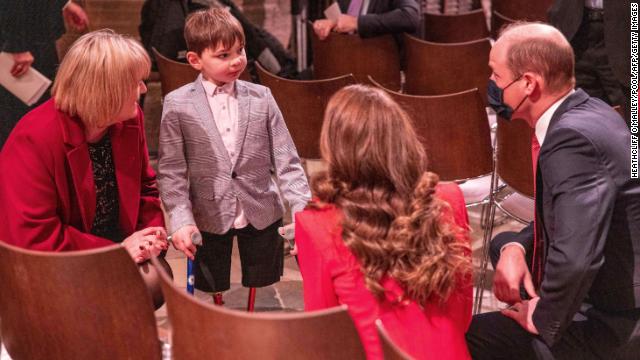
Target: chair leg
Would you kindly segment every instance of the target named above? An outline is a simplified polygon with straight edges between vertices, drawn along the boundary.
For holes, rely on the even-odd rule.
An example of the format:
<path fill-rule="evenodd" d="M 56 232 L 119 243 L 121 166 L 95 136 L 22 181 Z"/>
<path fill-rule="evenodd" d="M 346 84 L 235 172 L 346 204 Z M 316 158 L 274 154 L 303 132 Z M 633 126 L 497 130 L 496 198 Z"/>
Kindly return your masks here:
<path fill-rule="evenodd" d="M 222 296 L 222 292 L 217 292 L 213 294 L 213 301 L 215 305 L 219 306 L 223 306 L 224 304 L 224 302 Z"/>
<path fill-rule="evenodd" d="M 253 312 L 255 303 L 256 289 L 256 288 L 251 287 L 253 288 L 249 288 L 249 293 L 247 307 L 247 312 Z"/>

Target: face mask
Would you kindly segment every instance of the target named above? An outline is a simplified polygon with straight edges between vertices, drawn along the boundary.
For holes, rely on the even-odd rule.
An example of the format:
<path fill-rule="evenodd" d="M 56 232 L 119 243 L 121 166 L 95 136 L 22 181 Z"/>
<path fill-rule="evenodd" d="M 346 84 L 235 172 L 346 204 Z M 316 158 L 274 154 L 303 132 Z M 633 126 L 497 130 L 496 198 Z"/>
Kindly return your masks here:
<path fill-rule="evenodd" d="M 517 81 L 521 79 L 521 76 L 509 83 L 504 89 L 499 88 L 494 80 L 490 79 L 488 85 L 487 93 L 489 106 L 501 117 L 507 120 L 511 120 L 513 114 L 521 105 L 528 96 L 529 95 L 525 96 L 515 109 L 504 103 L 504 91 Z"/>

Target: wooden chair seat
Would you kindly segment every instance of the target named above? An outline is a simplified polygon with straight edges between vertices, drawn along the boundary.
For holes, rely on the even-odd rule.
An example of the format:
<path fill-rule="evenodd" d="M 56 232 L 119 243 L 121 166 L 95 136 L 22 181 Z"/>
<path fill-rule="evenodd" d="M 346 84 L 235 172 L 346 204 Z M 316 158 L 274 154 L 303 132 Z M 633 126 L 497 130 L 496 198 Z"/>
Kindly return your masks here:
<path fill-rule="evenodd" d="M 172 328 L 172 358 L 179 360 L 202 359 L 203 354 L 212 359 L 235 359 L 239 360 L 252 359 L 364 359 L 365 355 L 355 327 L 344 306 L 320 311 L 300 313 L 249 313 L 231 310 L 200 301 L 174 286 L 169 277 L 161 273 L 163 291 L 167 302 L 167 309 Z"/>
<path fill-rule="evenodd" d="M 444 44 L 429 42 L 404 34 L 407 59 L 405 93 L 415 95 L 439 95 L 455 93 L 478 87 L 482 101 L 486 103 L 486 92 L 488 80 L 491 73 L 488 63 L 491 46 L 489 39 L 484 39 L 461 43 Z"/>
<path fill-rule="evenodd" d="M 470 179 L 490 174 L 492 170 L 492 152 L 489 123 L 486 112 L 477 89 L 472 89 L 453 94 L 433 96 L 419 96 L 398 93 L 384 88 L 372 78 L 371 82 L 387 91 L 392 98 L 410 115 L 427 154 L 428 162 L 428 169 L 438 174 L 441 180 L 450 181 Z"/>
<path fill-rule="evenodd" d="M 300 157 L 307 159 L 320 159 L 319 140 L 324 112 L 329 99 L 335 92 L 345 86 L 356 83 L 355 79 L 351 74 L 324 80 L 293 80 L 282 78 L 270 73 L 256 62 L 256 68 L 261 83 L 270 89 L 282 113 L 288 129 L 293 139 Z"/>
<path fill-rule="evenodd" d="M 458 43 L 471 41 L 486 38 L 490 35 L 483 9 L 478 9 L 469 12 L 449 15 L 449 14 L 424 13 L 424 40 L 439 43 Z"/>
<path fill-rule="evenodd" d="M 493 11 L 492 17 L 492 21 L 491 34 L 492 38 L 497 39 L 499 35 L 501 30 L 508 25 L 516 22 L 516 20 L 509 18 L 497 11 Z"/>
<path fill-rule="evenodd" d="M 151 297 L 134 262 L 124 248 L 118 245 L 92 250 L 56 253 L 27 250 L 15 247 L 0 241 L 0 285 L 0 310 L 2 341 L 13 359 L 161 359 L 161 351 Z"/>
<path fill-rule="evenodd" d="M 390 89 L 400 89 L 400 56 L 397 44 L 392 35 L 386 35 L 363 39 L 356 35 L 333 33 L 325 40 L 320 40 L 311 29 L 312 37 L 313 61 L 314 75 L 315 79 L 327 79 L 352 74 L 359 83 L 367 83 L 367 76 L 371 76 Z"/>
<path fill-rule="evenodd" d="M 547 22 L 547 12 L 555 0 L 537 0 L 533 1 L 529 0 L 492 0 L 492 10 L 498 12 L 508 18 L 516 20 L 535 21 Z"/>

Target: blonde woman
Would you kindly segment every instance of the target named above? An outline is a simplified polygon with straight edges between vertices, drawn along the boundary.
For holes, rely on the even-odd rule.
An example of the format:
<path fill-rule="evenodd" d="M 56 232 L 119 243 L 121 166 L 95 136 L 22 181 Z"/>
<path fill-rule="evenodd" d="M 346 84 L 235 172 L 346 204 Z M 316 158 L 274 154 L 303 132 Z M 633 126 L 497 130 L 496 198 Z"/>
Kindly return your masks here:
<path fill-rule="evenodd" d="M 7 141 L 0 155 L 0 240 L 29 249 L 49 251 L 63 251 L 95 248 L 121 242 L 136 263 L 142 263 L 167 248 L 166 234 L 154 173 L 149 165 L 142 113 L 137 103 L 140 94 L 147 91 L 142 80 L 149 76 L 150 60 L 144 49 L 135 41 L 107 30 L 86 34 L 74 43 L 60 65 L 52 90 L 52 99 L 33 110 L 21 119 Z"/>
<path fill-rule="evenodd" d="M 406 113 L 382 90 L 354 84 L 334 94 L 327 107 L 320 142 L 323 159 L 328 162 L 328 171 L 314 179 L 312 186 L 315 200 L 296 217 L 296 239 L 304 287 L 305 310 L 312 310 L 346 304 L 358 330 L 368 358 L 381 359 L 382 353 L 374 322 L 379 318 L 395 342 L 411 355 L 419 359 L 469 359 L 464 337 L 471 318 L 471 264 L 467 232 L 468 220 L 463 197 L 456 184 L 438 184 L 437 175 L 427 172 L 425 154 Z"/>

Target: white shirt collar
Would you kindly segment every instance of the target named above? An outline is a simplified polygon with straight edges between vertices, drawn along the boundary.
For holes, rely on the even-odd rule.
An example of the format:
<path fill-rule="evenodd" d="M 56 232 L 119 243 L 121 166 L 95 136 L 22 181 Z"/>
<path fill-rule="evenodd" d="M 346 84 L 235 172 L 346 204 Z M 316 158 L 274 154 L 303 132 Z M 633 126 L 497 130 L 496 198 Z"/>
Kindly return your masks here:
<path fill-rule="evenodd" d="M 565 99 L 575 92 L 575 90 L 572 90 L 552 104 L 540 117 L 536 123 L 535 128 L 535 135 L 541 147 L 543 143 L 548 129 L 550 121 L 558 107 L 560 106 Z"/>
<path fill-rule="evenodd" d="M 235 81 L 224 84 L 219 86 L 212 82 L 202 78 L 202 83 L 206 93 L 209 96 L 213 96 L 220 93 L 224 93 L 228 94 L 232 96 L 235 94 Z"/>

